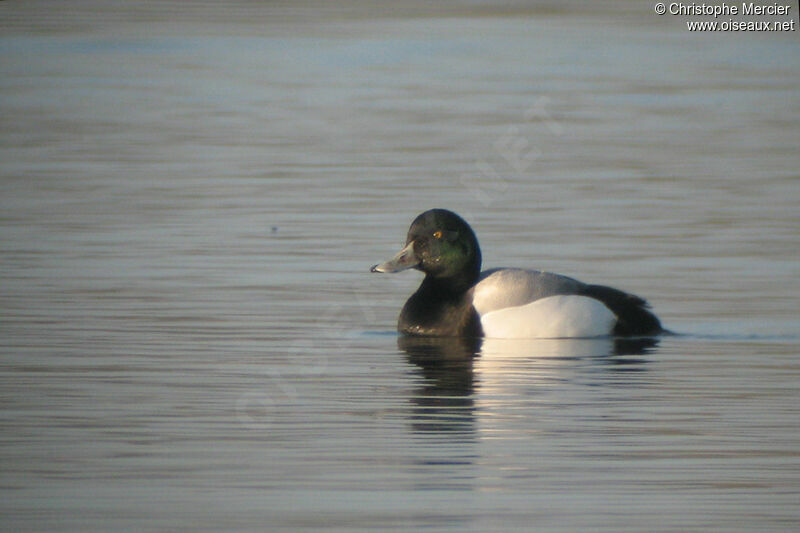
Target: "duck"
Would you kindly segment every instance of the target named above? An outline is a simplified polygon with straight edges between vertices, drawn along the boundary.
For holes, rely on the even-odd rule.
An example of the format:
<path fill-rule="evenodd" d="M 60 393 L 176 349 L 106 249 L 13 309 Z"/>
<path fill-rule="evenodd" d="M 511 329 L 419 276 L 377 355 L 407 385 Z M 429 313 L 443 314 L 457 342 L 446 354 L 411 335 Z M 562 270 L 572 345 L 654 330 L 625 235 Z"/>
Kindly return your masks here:
<path fill-rule="evenodd" d="M 414 268 L 425 274 L 420 286 L 407 300 L 398 317 L 397 330 L 401 335 L 435 337 L 533 338 L 586 338 L 606 336 L 625 337 L 655 336 L 666 332 L 645 299 L 618 289 L 602 285 L 588 284 L 568 276 L 543 271 L 519 268 L 497 268 L 481 271 L 482 256 L 477 237 L 468 223 L 456 213 L 445 209 L 435 208 L 423 212 L 414 219 L 408 231 L 405 246 L 390 260 L 371 266 L 372 273 L 395 273 Z"/>

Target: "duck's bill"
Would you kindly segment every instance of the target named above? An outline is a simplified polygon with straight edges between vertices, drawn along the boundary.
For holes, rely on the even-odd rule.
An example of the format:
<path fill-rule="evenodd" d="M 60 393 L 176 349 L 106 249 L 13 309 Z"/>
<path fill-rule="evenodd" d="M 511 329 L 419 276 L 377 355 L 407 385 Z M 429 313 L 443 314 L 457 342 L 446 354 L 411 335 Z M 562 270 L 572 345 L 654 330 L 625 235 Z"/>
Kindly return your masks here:
<path fill-rule="evenodd" d="M 413 248 L 413 241 L 405 246 L 400 252 L 391 259 L 383 263 L 372 266 L 370 272 L 387 273 L 396 273 L 417 266 L 419 263 L 419 259 L 415 256 Z"/>

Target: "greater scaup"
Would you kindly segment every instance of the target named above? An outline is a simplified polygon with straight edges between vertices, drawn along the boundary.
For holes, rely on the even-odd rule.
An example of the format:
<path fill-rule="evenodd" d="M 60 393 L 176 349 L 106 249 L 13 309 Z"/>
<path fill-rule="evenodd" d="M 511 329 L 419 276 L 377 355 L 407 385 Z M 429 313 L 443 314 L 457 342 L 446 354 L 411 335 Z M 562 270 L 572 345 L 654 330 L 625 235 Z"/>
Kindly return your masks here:
<path fill-rule="evenodd" d="M 445 209 L 433 209 L 420 214 L 411 224 L 405 246 L 393 259 L 370 268 L 372 272 L 391 273 L 415 267 L 426 275 L 417 291 L 405 303 L 398 320 L 398 331 L 407 335 L 518 338 L 594 337 L 606 335 L 629 336 L 650 336 L 665 332 L 656 316 L 648 310 L 648 303 L 641 298 L 607 286 L 586 284 L 570 277 L 541 271 L 510 268 L 491 269 L 481 273 L 481 254 L 477 239 L 471 227 L 458 215 Z"/>

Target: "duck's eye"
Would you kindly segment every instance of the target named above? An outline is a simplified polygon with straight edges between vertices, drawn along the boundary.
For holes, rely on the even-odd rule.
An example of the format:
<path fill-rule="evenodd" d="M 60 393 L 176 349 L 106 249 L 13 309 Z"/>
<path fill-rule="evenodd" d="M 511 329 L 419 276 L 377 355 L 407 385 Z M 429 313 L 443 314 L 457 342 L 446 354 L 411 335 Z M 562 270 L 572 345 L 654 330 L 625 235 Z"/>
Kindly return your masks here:
<path fill-rule="evenodd" d="M 436 239 L 439 239 L 443 236 L 442 231 L 438 230 L 433 233 L 433 237 Z"/>

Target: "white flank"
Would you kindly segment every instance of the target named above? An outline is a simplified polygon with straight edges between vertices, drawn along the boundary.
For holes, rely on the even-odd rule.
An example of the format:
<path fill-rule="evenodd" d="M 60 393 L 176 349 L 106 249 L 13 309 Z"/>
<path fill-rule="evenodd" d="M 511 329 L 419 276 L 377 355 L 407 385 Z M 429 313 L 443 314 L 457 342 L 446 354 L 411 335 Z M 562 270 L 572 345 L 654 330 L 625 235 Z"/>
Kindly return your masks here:
<path fill-rule="evenodd" d="M 571 295 L 559 295 L 539 299 L 524 305 L 496 310 L 481 316 L 481 323 L 486 337 L 493 338 L 560 338 L 595 337 L 610 334 L 616 321 L 616 316 L 601 302 L 593 298 Z"/>

